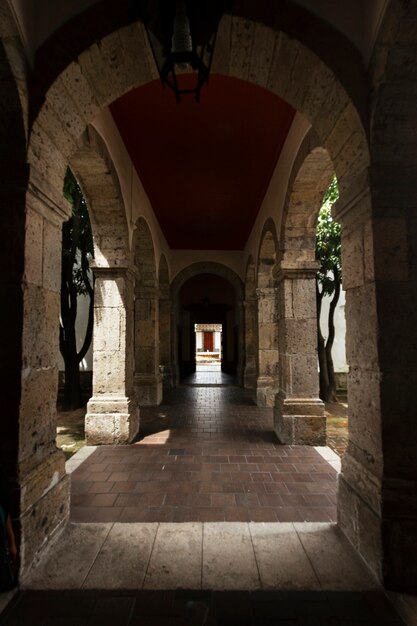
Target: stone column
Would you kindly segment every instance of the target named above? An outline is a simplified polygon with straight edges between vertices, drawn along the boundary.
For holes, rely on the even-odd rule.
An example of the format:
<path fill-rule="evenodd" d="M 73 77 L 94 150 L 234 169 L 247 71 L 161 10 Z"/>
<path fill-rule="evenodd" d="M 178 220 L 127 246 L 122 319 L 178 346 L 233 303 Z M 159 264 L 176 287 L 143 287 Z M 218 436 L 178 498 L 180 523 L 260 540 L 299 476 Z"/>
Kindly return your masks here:
<path fill-rule="evenodd" d="M 326 420 L 324 414 L 324 404 L 319 398 L 319 386 L 317 356 L 317 327 L 315 279 L 317 268 L 315 262 L 311 267 L 295 268 L 281 267 L 277 274 L 278 294 L 278 342 L 280 358 L 279 387 L 274 410 L 274 428 L 279 441 L 286 444 L 325 445 L 326 439 Z"/>
<path fill-rule="evenodd" d="M 236 377 L 238 386 L 243 386 L 244 376 L 244 303 L 242 300 L 238 300 L 237 303 L 236 318 L 237 316 L 237 347 L 236 345 L 237 353 L 237 373 Z"/>
<path fill-rule="evenodd" d="M 256 382 L 256 399 L 258 406 L 274 406 L 275 396 L 278 390 L 278 336 L 277 313 L 277 301 L 276 303 L 277 292 L 276 288 L 268 288 L 258 288 L 256 292 L 258 299 L 258 376 Z"/>
<path fill-rule="evenodd" d="M 125 267 L 96 268 L 94 272 L 96 278 L 95 285 L 93 356 L 93 395 L 88 404 L 85 424 L 87 444 L 91 445 L 104 444 L 122 444 L 131 442 L 139 431 L 139 411 L 133 387 L 133 371 L 134 367 L 133 348 L 133 284 L 134 276 L 131 270 Z"/>
<path fill-rule="evenodd" d="M 21 289 L 23 293 L 23 331 L 21 341 L 14 346 L 16 351 L 22 350 L 20 401 L 18 422 L 13 426 L 13 431 L 18 432 L 17 445 L 18 449 L 15 499 L 13 510 L 19 510 L 19 520 L 15 520 L 16 530 L 23 539 L 20 548 L 21 574 L 25 573 L 38 553 L 53 535 L 68 520 L 69 510 L 70 482 L 65 470 L 65 459 L 61 450 L 56 447 L 56 409 L 58 385 L 59 319 L 61 278 L 60 274 L 61 258 L 62 224 L 67 217 L 64 207 L 59 206 L 39 189 L 32 185 L 26 196 L 25 229 L 25 268 Z"/>
<path fill-rule="evenodd" d="M 135 297 L 135 331 L 134 335 L 135 355 L 135 363 L 134 386 L 139 406 L 159 405 L 162 400 L 162 381 L 159 366 L 159 329 L 158 300 L 156 296 L 155 289 L 142 287 Z"/>
<path fill-rule="evenodd" d="M 347 357 L 350 368 L 348 382 L 349 424 L 349 445 L 342 462 L 342 471 L 339 478 L 338 507 L 339 525 L 364 559 L 388 588 L 411 593 L 417 592 L 417 422 L 416 418 L 417 356 L 416 326 L 417 274 L 415 258 L 410 249 L 411 233 L 416 231 L 416 218 L 406 211 L 394 210 L 402 192 L 400 179 L 395 188 L 376 188 L 371 209 L 370 193 L 350 190 L 350 198 L 343 198 L 344 204 L 339 203 L 335 217 L 342 223 L 342 251 L 343 285 L 346 291 Z M 404 194 L 411 193 L 411 180 L 409 187 L 404 186 Z M 378 216 L 378 202 L 384 205 Z"/>
<path fill-rule="evenodd" d="M 257 340 L 257 298 L 247 298 L 244 302 L 244 334 L 245 356 L 244 381 L 244 387 L 247 389 L 255 389 L 257 371 L 257 356 L 256 352 Z"/>
<path fill-rule="evenodd" d="M 160 362 L 160 369 L 162 380 L 162 384 L 163 388 L 173 388 L 173 373 L 171 347 L 171 319 L 172 303 L 169 297 L 161 297 L 159 300 L 159 328 L 160 350 L 159 356 Z"/>

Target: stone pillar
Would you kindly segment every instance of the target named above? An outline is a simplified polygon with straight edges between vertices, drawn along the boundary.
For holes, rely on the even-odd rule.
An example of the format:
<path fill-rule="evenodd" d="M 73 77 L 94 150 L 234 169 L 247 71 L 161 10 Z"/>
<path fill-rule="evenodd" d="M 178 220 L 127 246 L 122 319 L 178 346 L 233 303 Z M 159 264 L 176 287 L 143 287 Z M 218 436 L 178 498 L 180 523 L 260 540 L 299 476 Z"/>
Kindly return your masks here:
<path fill-rule="evenodd" d="M 249 389 L 254 389 L 255 387 L 257 374 L 257 356 L 256 352 L 257 342 L 257 298 L 247 298 L 244 302 L 244 334 L 245 356 L 244 381 L 244 388 Z"/>
<path fill-rule="evenodd" d="M 244 351 L 245 353 L 244 344 L 244 303 L 242 300 L 238 300 L 237 303 L 236 318 L 237 316 L 237 336 L 236 338 L 237 344 L 236 348 L 237 352 L 237 370 L 236 377 L 238 386 L 243 386 L 244 378 Z"/>
<path fill-rule="evenodd" d="M 158 301 L 154 288 L 142 288 L 135 296 L 135 331 L 134 335 L 135 355 L 135 364 L 134 385 L 137 399 L 139 406 L 152 406 L 159 405 L 162 400 L 162 381 L 159 366 L 159 328 Z"/>
<path fill-rule="evenodd" d="M 324 404 L 319 398 L 319 387 L 317 357 L 317 327 L 315 279 L 317 268 L 315 263 L 312 267 L 296 268 L 281 267 L 277 275 L 278 293 L 278 342 L 280 358 L 279 387 L 274 410 L 274 428 L 279 441 L 286 444 L 317 445 L 326 445 L 326 422 L 324 414 Z"/>
<path fill-rule="evenodd" d="M 269 288 L 265 287 L 256 289 L 258 300 L 258 376 L 256 382 L 256 399 L 258 406 L 274 406 L 275 400 L 275 396 L 278 390 L 278 336 L 277 313 L 277 301 L 276 303 L 277 292 L 276 288 Z"/>
<path fill-rule="evenodd" d="M 125 267 L 95 268 L 94 272 L 96 278 L 95 285 L 93 356 L 93 395 L 88 404 L 85 424 L 87 444 L 91 445 L 104 444 L 122 444 L 131 442 L 138 433 L 139 425 L 139 411 L 133 387 L 133 371 L 134 367 L 133 348 L 133 272 Z"/>
<path fill-rule="evenodd" d="M 56 447 L 56 409 L 58 385 L 59 319 L 61 278 L 60 274 L 61 258 L 62 224 L 67 217 L 65 208 L 57 205 L 41 191 L 32 185 L 26 196 L 25 253 L 25 267 L 22 286 L 23 296 L 23 325 L 22 342 L 15 345 L 15 351 L 22 350 L 22 362 L 19 419 L 18 424 L 16 489 L 15 494 L 18 498 L 19 519 L 15 526 L 22 539 L 20 547 L 21 573 L 25 573 L 32 563 L 35 557 L 53 535 L 68 520 L 69 510 L 70 482 L 65 472 L 65 459 L 61 450 Z"/>
<path fill-rule="evenodd" d="M 342 470 L 339 480 L 338 505 L 339 525 L 361 555 L 387 587 L 410 593 L 417 593 L 417 422 L 416 418 L 417 354 L 416 329 L 417 273 L 415 259 L 409 247 L 416 232 L 416 218 L 407 212 L 391 210 L 390 202 L 397 202 L 401 195 L 401 179 L 393 193 L 392 189 L 377 189 L 373 197 L 374 203 L 387 203 L 380 217 L 367 192 L 358 193 L 337 207 L 336 218 L 343 224 L 342 245 L 343 284 L 346 291 L 347 357 L 350 368 L 348 383 L 349 423 L 349 445 L 342 462 Z"/>
<path fill-rule="evenodd" d="M 162 384 L 163 388 L 173 388 L 173 371 L 172 364 L 171 341 L 171 319 L 172 303 L 169 297 L 161 297 L 159 300 L 159 329 L 160 349 L 159 353 L 160 365 L 160 369 L 162 380 Z"/>

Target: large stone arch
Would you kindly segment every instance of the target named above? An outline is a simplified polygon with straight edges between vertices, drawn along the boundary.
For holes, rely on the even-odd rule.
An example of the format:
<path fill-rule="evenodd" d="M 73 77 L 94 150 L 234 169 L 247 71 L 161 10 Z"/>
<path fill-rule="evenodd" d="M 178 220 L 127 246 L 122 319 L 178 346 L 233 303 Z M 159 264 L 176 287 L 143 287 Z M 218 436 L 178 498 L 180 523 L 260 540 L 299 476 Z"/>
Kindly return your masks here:
<path fill-rule="evenodd" d="M 364 92 L 365 78 L 357 52 L 328 26 L 301 8 L 290 5 L 278 16 L 265 1 L 253 7 L 242 5 L 237 15 L 225 15 L 222 20 L 213 71 L 253 82 L 275 93 L 288 102 L 308 118 L 331 156 L 342 189 L 348 188 L 353 180 L 369 166 L 369 155 L 366 131 L 361 120 L 367 120 Z M 131 89 L 156 78 L 155 71 L 142 25 L 134 23 L 123 26 L 116 32 L 99 37 L 91 35 L 93 44 L 88 47 L 83 39 L 80 44 L 86 47 L 79 51 L 77 59 L 69 64 L 57 32 L 38 54 L 38 60 L 58 46 L 55 63 L 46 79 L 52 82 L 48 85 L 44 80 L 37 88 L 46 92 L 46 103 L 33 109 L 39 112 L 34 123 L 31 141 L 31 153 L 36 156 L 41 148 L 56 156 L 56 160 L 50 160 L 57 168 L 63 155 L 74 152 L 74 144 L 95 113 Z M 303 15 L 313 28 L 300 32 L 288 16 L 295 11 L 298 16 Z M 88 16 L 88 11 L 73 22 L 75 29 Z M 335 47 L 344 55 L 342 65 L 337 59 Z M 107 32 L 109 26 L 103 26 L 103 33 Z M 320 32 L 328 37 L 320 40 Z M 42 171 L 51 174 L 51 168 Z M 67 27 L 66 37 L 72 30 Z M 351 85 L 354 78 L 356 89 Z"/>
<path fill-rule="evenodd" d="M 77 151 L 70 156 L 69 163 L 82 189 L 87 202 L 92 226 L 94 243 L 94 267 L 128 266 L 129 262 L 128 228 L 119 179 L 108 151 L 107 147 L 99 133 L 90 125 L 82 135 L 78 143 Z"/>
<path fill-rule="evenodd" d="M 151 230 L 145 219 L 141 216 L 137 221 L 133 237 L 132 250 L 134 266 L 136 271 L 135 292 L 135 333 L 134 337 L 135 351 L 135 367 L 134 384 L 139 405 L 159 405 L 162 399 L 162 383 L 159 368 L 159 300 L 155 252 Z"/>
<path fill-rule="evenodd" d="M 235 315 L 235 321 L 237 328 L 237 350 L 238 354 L 237 371 L 237 378 L 238 384 L 242 384 L 243 368 L 243 312 L 242 314 L 244 296 L 243 283 L 237 274 L 232 270 L 223 264 L 214 262 L 197 262 L 186 267 L 176 275 L 171 284 L 171 300 L 173 304 L 172 327 L 171 333 L 174 375 L 174 382 L 178 386 L 180 378 L 178 362 L 178 328 L 181 324 L 181 319 L 179 302 L 181 289 L 188 280 L 202 274 L 212 274 L 220 277 L 226 280 L 233 288 L 236 296 Z"/>
<path fill-rule="evenodd" d="M 298 7 L 286 3 L 284 11 L 277 15 L 271 9 L 272 5 L 265 0 L 258 3 L 242 3 L 239 14 L 223 16 L 213 71 L 251 81 L 275 93 L 290 103 L 310 121 L 332 159 L 342 190 L 341 220 L 347 219 L 353 205 L 357 214 L 366 214 L 370 201 L 368 173 L 369 159 L 364 83 L 365 78 L 357 52 L 331 28 Z M 127 91 L 156 77 L 141 25 L 113 18 L 115 8 L 109 10 L 101 21 L 92 19 L 93 8 L 73 20 L 75 30 L 81 33 L 80 25 L 88 23 L 81 37 L 76 37 L 68 24 L 65 32 L 59 32 L 54 36 L 55 48 L 48 41 L 38 55 L 34 75 L 31 129 L 28 156 L 30 166 L 30 185 L 39 213 L 48 212 L 56 221 L 47 238 L 53 253 L 48 258 L 54 290 L 57 281 L 59 262 L 59 234 L 61 222 L 68 216 L 68 208 L 62 198 L 61 187 L 67 164 L 78 149 L 80 139 L 97 112 Z M 50 337 L 53 329 L 45 322 L 46 333 Z M 36 388 L 37 383 L 29 379 L 29 388 Z M 299 32 L 299 25 L 307 23 L 309 27 Z M 360 311 L 351 313 L 360 320 Z M 54 384 L 45 383 L 49 391 Z"/>
<path fill-rule="evenodd" d="M 137 433 L 139 416 L 133 389 L 133 352 L 132 348 L 133 326 L 133 274 L 130 265 L 130 254 L 128 244 L 128 230 L 119 179 L 104 141 L 95 129 L 89 125 L 79 139 L 76 152 L 69 157 L 69 164 L 82 188 L 88 207 L 93 232 L 94 248 L 94 259 L 92 263 L 95 279 L 94 323 L 93 342 L 93 395 L 88 404 L 85 425 L 86 439 L 89 445 L 130 442 Z"/>
<path fill-rule="evenodd" d="M 314 131 L 310 131 L 302 142 L 292 169 L 287 188 L 286 196 L 281 223 L 280 250 L 280 265 L 292 268 L 315 265 L 315 238 L 318 215 L 324 194 L 330 184 L 334 171 L 334 166 L 326 149 L 321 146 L 318 136 Z"/>
<path fill-rule="evenodd" d="M 259 406 L 274 406 L 278 385 L 279 358 L 278 349 L 277 304 L 277 295 L 275 275 L 275 266 L 277 261 L 279 247 L 274 220 L 268 218 L 264 225 L 260 240 L 257 263 L 256 285 L 257 307 L 257 328 L 258 344 L 256 392 L 256 401 Z"/>
<path fill-rule="evenodd" d="M 334 172 L 333 165 L 326 150 L 321 147 L 317 135 L 311 130 L 301 145 L 290 176 L 282 218 L 279 260 L 274 273 L 277 283 L 278 317 L 278 345 L 280 358 L 279 387 L 274 412 L 275 432 L 282 443 L 324 445 L 326 440 L 326 427 L 323 404 L 319 399 L 317 360 L 317 334 L 316 279 L 317 265 L 315 258 L 315 239 L 317 219 L 323 197 Z"/>
<path fill-rule="evenodd" d="M 370 70 L 374 91 L 370 131 L 372 198 L 367 198 L 366 211 L 359 212 L 357 198 L 351 198 L 350 207 L 342 197 L 336 210 L 345 224 L 342 240 L 344 287 L 347 291 L 347 352 L 349 364 L 349 446 L 343 460 L 339 489 L 339 523 L 353 544 L 388 587 L 414 593 L 417 589 L 417 486 L 415 469 L 417 462 L 417 427 L 415 407 L 415 391 L 417 383 L 417 332 L 415 323 L 417 296 L 417 243 L 416 178 L 417 169 L 416 44 L 417 2 L 390 0 L 376 45 Z"/>
<path fill-rule="evenodd" d="M 0 207 L 0 242 L 2 273 L 2 290 L 6 297 L 2 306 L 0 330 L 1 355 L 0 370 L 3 391 L 3 413 L 0 426 L 0 459 L 9 479 L 11 488 L 11 512 L 19 549 L 19 563 L 21 571 L 25 571 L 48 540 L 69 514 L 69 480 L 65 473 L 64 454 L 55 447 L 56 425 L 56 412 L 58 332 L 51 335 L 48 321 L 51 315 L 58 315 L 59 297 L 51 259 L 54 255 L 56 216 L 52 206 L 43 206 L 33 189 L 28 188 L 29 170 L 26 158 L 28 117 L 28 92 L 26 59 L 8 2 L 1 1 L 0 6 L 0 66 L 1 70 L 0 117 Z"/>

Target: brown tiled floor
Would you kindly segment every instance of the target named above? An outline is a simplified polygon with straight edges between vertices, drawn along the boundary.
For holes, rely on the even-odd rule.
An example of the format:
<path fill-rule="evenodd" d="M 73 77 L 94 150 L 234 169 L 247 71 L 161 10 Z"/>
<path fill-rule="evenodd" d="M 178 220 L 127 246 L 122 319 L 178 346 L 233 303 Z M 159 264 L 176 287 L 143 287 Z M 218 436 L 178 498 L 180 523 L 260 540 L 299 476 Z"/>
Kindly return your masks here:
<path fill-rule="evenodd" d="M 336 517 L 336 473 L 314 448 L 303 446 L 283 446 L 278 444 L 273 433 L 273 409 L 256 407 L 245 390 L 232 386 L 195 386 L 195 382 L 168 392 L 161 406 L 141 409 L 140 438 L 134 445 L 120 447 L 106 446 L 99 447 L 72 475 L 71 517 L 75 521 L 91 522 L 102 521 L 148 522 L 221 521 L 334 521 Z"/>

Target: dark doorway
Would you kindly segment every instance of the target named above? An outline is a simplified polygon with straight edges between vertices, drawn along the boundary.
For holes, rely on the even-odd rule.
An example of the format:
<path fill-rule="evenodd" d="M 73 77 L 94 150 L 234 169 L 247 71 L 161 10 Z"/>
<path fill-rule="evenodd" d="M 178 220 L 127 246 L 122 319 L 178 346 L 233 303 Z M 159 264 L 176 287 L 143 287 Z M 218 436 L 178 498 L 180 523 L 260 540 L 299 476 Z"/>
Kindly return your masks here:
<path fill-rule="evenodd" d="M 236 295 L 233 286 L 224 278 L 211 274 L 200 274 L 188 280 L 183 286 L 180 293 L 180 312 L 178 332 L 178 361 L 181 378 L 195 372 L 198 363 L 215 360 L 220 363 L 221 371 L 236 376 L 238 358 L 236 308 Z M 197 335 L 196 327 L 200 328 Z"/>

